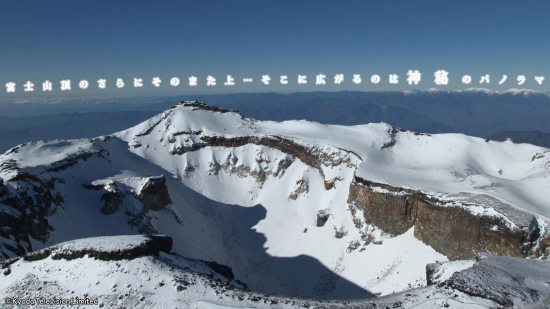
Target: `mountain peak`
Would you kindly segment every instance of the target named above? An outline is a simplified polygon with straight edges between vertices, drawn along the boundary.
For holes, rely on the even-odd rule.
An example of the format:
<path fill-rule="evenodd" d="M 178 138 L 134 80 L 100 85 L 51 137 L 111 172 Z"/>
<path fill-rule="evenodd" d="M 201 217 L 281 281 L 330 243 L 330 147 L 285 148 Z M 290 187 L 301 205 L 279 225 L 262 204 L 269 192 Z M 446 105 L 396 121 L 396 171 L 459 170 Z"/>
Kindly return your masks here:
<path fill-rule="evenodd" d="M 173 238 L 173 252 L 191 258 L 211 261 L 231 267 L 234 277 L 256 291 L 294 297 L 327 298 L 365 298 L 378 293 L 385 295 L 425 285 L 425 265 L 439 261 L 474 258 L 477 253 L 487 251 L 510 256 L 538 258 L 550 255 L 549 207 L 550 192 L 546 188 L 550 174 L 548 149 L 531 145 L 492 141 L 458 134 L 422 134 L 379 123 L 350 126 L 328 125 L 300 120 L 278 122 L 253 120 L 236 112 L 194 101 L 181 103 L 129 129 L 99 138 L 26 143 L 0 155 L 0 249 L 5 258 L 45 248 L 72 239 L 101 235 L 164 234 Z"/>
<path fill-rule="evenodd" d="M 205 110 L 214 112 L 225 113 L 234 113 L 238 114 L 242 116 L 240 112 L 236 110 L 232 110 L 226 109 L 211 105 L 209 105 L 203 102 L 200 102 L 197 100 L 193 101 L 181 101 L 177 104 L 186 107 L 191 107 L 195 109 L 201 110 Z M 175 107 L 177 106 L 172 106 Z"/>

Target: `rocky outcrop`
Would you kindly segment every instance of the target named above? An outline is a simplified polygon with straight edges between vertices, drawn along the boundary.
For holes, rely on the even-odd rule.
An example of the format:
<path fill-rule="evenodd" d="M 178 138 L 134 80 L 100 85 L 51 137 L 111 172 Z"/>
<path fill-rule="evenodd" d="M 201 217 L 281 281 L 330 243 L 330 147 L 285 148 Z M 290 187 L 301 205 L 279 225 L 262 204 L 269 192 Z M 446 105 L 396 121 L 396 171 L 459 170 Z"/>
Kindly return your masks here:
<path fill-rule="evenodd" d="M 119 208 L 122 205 L 125 194 L 117 191 L 118 192 L 107 192 L 101 196 L 101 199 L 104 203 L 103 207 L 101 208 L 101 212 L 106 215 L 109 215 L 115 213 Z"/>
<path fill-rule="evenodd" d="M 267 171 L 261 168 L 257 169 L 253 169 L 245 164 L 238 164 L 239 160 L 234 154 L 230 154 L 226 157 L 225 162 L 221 163 L 214 160 L 213 162 L 209 162 L 209 166 L 208 175 L 218 175 L 221 170 L 222 170 L 228 174 L 235 175 L 241 178 L 250 177 L 254 178 L 260 187 L 263 185 L 268 175 L 273 175 L 274 173 L 268 170 Z M 256 163 L 259 165 L 263 163 L 267 164 L 271 161 L 260 158 L 256 158 Z M 284 172 L 282 170 L 281 176 Z"/>
<path fill-rule="evenodd" d="M 428 286 L 433 285 L 437 282 L 437 273 L 439 269 L 441 266 L 441 262 L 437 262 L 435 263 L 431 263 L 426 265 L 426 281 Z"/>
<path fill-rule="evenodd" d="M 349 167 L 353 167 L 354 165 L 350 156 L 358 156 L 352 152 L 340 149 L 337 149 L 337 152 L 344 152 L 345 156 L 338 153 L 327 153 L 315 148 L 311 148 L 301 145 L 290 139 L 279 136 L 260 137 L 254 136 L 246 136 L 229 138 L 220 136 L 200 136 L 201 142 L 192 144 L 190 147 L 177 146 L 172 154 L 182 154 L 186 152 L 195 151 L 207 147 L 225 147 L 232 148 L 244 146 L 250 144 L 269 147 L 280 151 L 293 157 L 297 158 L 304 163 L 318 170 L 324 180 L 325 190 L 331 190 L 339 179 L 327 180 L 321 165 L 334 167 L 345 163 Z"/>
<path fill-rule="evenodd" d="M 316 219 L 316 226 L 319 227 L 323 227 L 326 223 L 328 220 L 330 216 L 330 213 L 328 209 L 324 209 L 318 211 Z"/>
<path fill-rule="evenodd" d="M 11 190 L 1 182 L 0 187 L 0 237 L 8 239 L 0 248 L 0 254 L 5 258 L 16 255 L 20 255 L 33 250 L 29 238 L 29 236 L 39 241 L 45 242 L 53 228 L 49 223 L 47 217 L 55 212 L 59 206 L 63 205 L 63 198 L 59 193 L 54 190 L 55 183 L 64 181 L 59 178 L 53 178 L 46 180 L 41 179 L 33 175 L 19 171 L 16 176 L 9 181 L 17 185 L 18 190 Z"/>
<path fill-rule="evenodd" d="M 128 260 L 143 256 L 157 255 L 161 252 L 170 253 L 173 243 L 172 237 L 162 235 L 150 235 L 144 236 L 136 235 L 134 236 L 118 236 L 112 237 L 114 243 L 121 243 L 118 247 L 113 248 L 113 246 L 103 247 L 99 244 L 96 244 L 92 241 L 84 245 L 80 243 L 81 240 L 71 241 L 63 243 L 37 251 L 27 253 L 22 256 L 13 258 L 0 262 L 0 269 L 6 269 L 12 264 L 21 259 L 28 261 L 33 261 L 42 260 L 50 257 L 55 260 L 71 260 L 81 258 L 87 255 L 87 257 L 105 261 Z M 84 240 L 93 240 L 94 238 Z"/>
<path fill-rule="evenodd" d="M 220 264 L 213 261 L 208 261 L 204 263 L 209 267 L 209 268 L 225 277 L 226 278 L 230 280 L 234 280 L 234 274 L 231 268 L 225 265 Z"/>
<path fill-rule="evenodd" d="M 409 190 L 398 188 L 392 188 L 391 194 L 383 194 L 370 189 L 371 183 L 365 181 L 358 177 L 356 177 L 354 182 L 350 185 L 349 203 L 362 208 L 365 215 L 365 221 L 380 228 L 385 232 L 392 235 L 399 235 L 410 229 L 415 223 L 417 211 L 419 204 L 424 204 L 422 197 L 419 193 Z"/>
<path fill-rule="evenodd" d="M 161 117 L 153 124 L 146 130 L 145 131 L 138 134 L 136 134 L 136 138 L 137 137 L 145 136 L 151 133 L 155 128 L 157 126 L 165 119 L 165 114 L 163 114 L 163 117 Z"/>
<path fill-rule="evenodd" d="M 155 211 L 161 210 L 172 202 L 169 195 L 165 176 L 161 175 L 162 176 L 153 176 L 142 178 L 146 181 L 138 192 L 134 192 L 124 184 L 111 180 L 104 184 L 83 184 L 83 187 L 89 190 L 105 190 L 106 192 L 101 195 L 101 201 L 103 201 L 103 205 L 101 211 L 103 214 L 108 215 L 115 213 L 121 207 L 126 196 L 129 195 L 133 196 L 142 202 L 144 207 L 144 211 L 150 210 Z"/>
<path fill-rule="evenodd" d="M 108 151 L 104 149 L 100 149 L 95 151 L 89 151 L 81 153 L 73 154 L 62 160 L 57 161 L 53 163 L 47 168 L 45 172 L 57 172 L 68 168 L 76 164 L 80 161 L 85 161 L 90 158 L 93 157 L 103 158 L 109 155 Z"/>
<path fill-rule="evenodd" d="M 64 198 L 55 188 L 56 184 L 65 182 L 61 177 L 52 177 L 51 173 L 59 172 L 71 167 L 81 161 L 85 161 L 93 157 L 104 158 L 109 155 L 107 150 L 101 148 L 97 150 L 79 152 L 45 166 L 39 174 L 32 174 L 23 169 L 19 169 L 16 160 L 3 160 L 0 166 L 1 170 L 6 173 L 16 174 L 8 180 L 11 184 L 9 188 L 1 183 L 0 188 L 0 237 L 7 239 L 0 248 L 0 255 L 6 258 L 16 255 L 21 255 L 32 250 L 30 237 L 41 242 L 46 242 L 53 228 L 48 221 L 48 217 L 55 213 L 64 203 Z M 17 153 L 24 144 L 13 148 L 6 153 Z"/>
<path fill-rule="evenodd" d="M 249 136 L 238 137 L 230 138 L 218 136 L 202 136 L 201 139 L 204 143 L 197 146 L 201 147 L 212 146 L 229 147 L 231 148 L 243 146 L 248 144 L 261 145 L 276 149 L 282 152 L 296 157 L 309 166 L 319 169 L 322 164 L 329 166 L 336 166 L 342 164 L 342 163 L 351 164 L 351 160 L 348 158 L 337 158 L 328 154 L 319 152 L 317 149 L 308 148 L 299 144 L 292 140 L 284 137 L 278 136 L 263 137 Z"/>
<path fill-rule="evenodd" d="M 300 195 L 304 195 L 308 193 L 309 191 L 309 186 L 308 181 L 302 178 L 296 181 L 296 187 L 294 191 L 289 195 L 289 198 L 292 200 L 297 200 Z"/>
<path fill-rule="evenodd" d="M 156 177 L 149 177 L 147 182 L 136 197 L 142 201 L 145 209 L 150 210 L 156 211 L 160 210 L 172 202 L 170 198 L 166 184 L 166 178 L 164 176 L 160 176 Z"/>
<path fill-rule="evenodd" d="M 443 202 L 428 196 L 422 192 L 371 182 L 356 176 L 351 186 L 348 201 L 352 206 L 362 208 L 365 222 L 376 226 L 385 232 L 394 235 L 400 235 L 414 226 L 414 236 L 452 260 L 473 258 L 477 253 L 490 252 L 502 255 L 520 257 L 548 255 L 548 243 L 547 238 L 542 238 L 540 228 L 534 218 L 528 226 L 513 226 L 503 217 L 475 214 L 467 210 L 467 207 L 445 205 Z"/>
<path fill-rule="evenodd" d="M 443 283 L 446 287 L 454 289 L 470 295 L 484 298 L 492 300 L 506 308 L 515 308 L 524 307 L 518 301 L 532 304 L 532 308 L 546 308 L 550 304 L 548 278 L 550 278 L 550 262 L 546 260 L 536 260 L 522 259 L 499 256 L 491 254 L 481 254 L 476 257 L 476 263 L 472 267 L 453 274 L 450 279 Z"/>
<path fill-rule="evenodd" d="M 4 179 L 0 178 L 0 198 L 4 196 L 8 191 L 6 187 L 3 182 L 3 180 Z"/>
<path fill-rule="evenodd" d="M 233 113 L 237 114 L 241 116 L 241 118 L 244 118 L 240 112 L 236 110 L 231 110 L 210 105 L 208 105 L 202 102 L 198 102 L 197 100 L 193 102 L 189 102 L 181 101 L 179 104 L 183 105 L 187 107 L 193 107 L 195 111 L 196 110 L 204 110 L 213 112 L 226 113 Z"/>
<path fill-rule="evenodd" d="M 356 163 L 362 160 L 355 152 L 337 147 L 332 147 L 330 151 L 323 147 L 303 145 L 288 137 L 275 135 L 245 136 L 228 137 L 217 135 L 207 135 L 201 130 L 189 130 L 168 133 L 166 137 L 169 144 L 172 144 L 169 151 L 171 155 L 181 155 L 208 147 L 214 147 L 235 148 L 250 145 L 263 146 L 274 149 L 289 155 L 288 160 L 282 161 L 277 171 L 283 170 L 291 164 L 294 159 L 298 159 L 304 163 L 318 170 L 324 180 L 324 186 L 326 190 L 330 190 L 334 188 L 337 182 L 343 180 L 338 177 L 328 180 L 322 167 L 335 167 L 343 164 L 350 168 L 355 167 Z M 191 107 L 195 110 L 202 110 L 219 113 L 234 113 L 245 119 L 238 111 L 230 110 L 204 104 L 205 103 L 195 102 L 180 102 L 180 105 Z M 219 167 L 223 167 L 223 163 L 211 162 L 212 166 L 211 169 L 214 175 Z M 149 130 L 135 136 L 141 136 L 149 133 L 152 127 L 159 125 L 155 122 Z M 257 178 L 265 175 L 251 175 Z M 186 136 L 182 139 L 178 139 L 177 136 Z M 246 118 L 247 121 L 254 122 L 254 120 Z M 276 177 L 280 172 L 275 172 Z M 242 169 L 247 167 L 239 167 Z M 296 194 L 295 198 L 299 198 Z"/>
<path fill-rule="evenodd" d="M 548 257 L 550 256 L 550 235 L 546 234 L 545 235 L 541 235 L 537 241 L 537 243 L 532 250 L 533 254 L 531 255 L 535 258 Z"/>

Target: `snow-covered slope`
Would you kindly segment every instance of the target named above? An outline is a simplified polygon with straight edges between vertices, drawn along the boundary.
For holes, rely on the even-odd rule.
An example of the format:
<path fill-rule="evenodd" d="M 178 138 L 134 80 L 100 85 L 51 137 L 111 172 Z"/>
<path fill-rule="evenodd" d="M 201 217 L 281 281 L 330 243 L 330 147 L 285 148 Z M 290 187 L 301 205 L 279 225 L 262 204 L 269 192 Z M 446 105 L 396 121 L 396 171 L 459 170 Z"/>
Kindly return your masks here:
<path fill-rule="evenodd" d="M 321 124 L 302 121 L 268 122 L 258 122 L 231 112 L 220 113 L 209 110 L 177 107 L 116 135 L 129 143 L 144 145 L 131 151 L 181 176 L 181 162 L 193 164 L 193 160 L 173 160 L 170 154 L 180 149 L 185 152 L 187 148 L 202 142 L 201 137 L 214 136 L 229 138 L 252 136 L 268 138 L 275 136 L 287 138 L 303 146 L 336 158 L 349 160 L 349 164 L 357 167 L 357 175 L 373 181 L 435 193 L 453 194 L 465 192 L 489 195 L 517 207 L 548 217 L 550 217 L 549 190 L 542 190 L 547 183 L 550 172 L 550 154 L 547 149 L 527 144 L 514 144 L 510 142 L 497 142 L 456 134 L 445 134 L 429 135 L 397 129 L 383 123 L 347 127 Z M 327 182 L 333 180 L 330 164 L 321 164 Z M 183 159 L 194 154 L 189 152 Z"/>
<path fill-rule="evenodd" d="M 171 239 L 165 236 L 130 236 L 100 237 L 76 240 L 28 254 L 21 258 L 14 258 L 1 263 L 0 295 L 4 301 L 4 308 L 15 308 L 25 304 L 45 308 L 52 305 L 83 308 L 93 305 L 98 307 L 159 308 L 411 308 L 494 308 L 500 306 L 531 308 L 540 308 L 550 305 L 550 289 L 546 281 L 550 275 L 548 261 L 527 261 L 516 258 L 507 258 L 490 255 L 479 256 L 477 261 L 464 261 L 436 264 L 431 275 L 438 277 L 436 284 L 376 299 L 336 301 L 320 301 L 274 296 L 249 291 L 243 283 L 234 279 L 232 269 L 215 263 L 185 258 L 170 252 Z"/>
<path fill-rule="evenodd" d="M 1 154 L 0 219 L 2 223 L 1 251 L 6 258 L 72 239 L 96 236 L 162 232 L 173 237 L 173 251 L 185 257 L 216 262 L 231 267 L 235 276 L 252 290 L 289 296 L 324 298 L 365 298 L 426 286 L 425 265 L 487 250 L 503 254 L 538 257 L 548 255 L 549 180 L 550 151 L 531 145 L 489 141 L 457 134 L 428 135 L 402 130 L 383 123 L 348 127 L 326 125 L 303 121 L 259 122 L 234 112 L 193 102 L 184 102 L 130 129 L 94 139 L 26 143 Z M 384 205 L 383 200 L 392 205 L 418 205 L 404 211 L 413 219 L 404 223 L 398 233 L 385 228 L 386 218 L 370 217 L 372 205 Z M 454 215 L 445 211 L 459 208 L 478 220 L 470 234 L 460 235 L 460 223 L 448 224 L 444 221 Z M 448 251 L 428 230 L 429 223 L 436 231 L 443 224 L 450 226 L 460 245 L 454 246 L 452 238 L 447 241 L 462 254 Z M 480 241 L 467 235 L 489 235 Z M 431 220 L 442 208 L 441 220 Z"/>

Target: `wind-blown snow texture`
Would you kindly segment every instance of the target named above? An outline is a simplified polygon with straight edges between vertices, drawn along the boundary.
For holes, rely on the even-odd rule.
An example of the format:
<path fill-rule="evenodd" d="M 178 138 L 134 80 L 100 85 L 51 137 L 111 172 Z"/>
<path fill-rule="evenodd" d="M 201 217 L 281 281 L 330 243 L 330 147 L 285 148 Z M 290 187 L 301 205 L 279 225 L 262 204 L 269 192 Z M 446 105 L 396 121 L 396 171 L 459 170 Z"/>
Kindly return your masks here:
<path fill-rule="evenodd" d="M 404 234 L 393 237 L 368 224 L 358 225 L 348 205 L 349 186 L 355 176 L 392 186 L 415 189 L 443 200 L 464 202 L 465 208 L 474 213 L 501 217 L 512 225 L 533 216 L 546 228 L 550 213 L 548 184 L 550 161 L 549 149 L 529 145 L 489 141 L 457 134 L 426 135 L 398 129 L 384 123 L 353 126 L 336 126 L 302 121 L 262 122 L 243 117 L 238 113 L 187 101 L 128 130 L 93 139 L 27 143 L 14 148 L 1 155 L 2 196 L 18 195 L 23 205 L 8 199 L 0 207 L 1 213 L 14 217 L 26 212 L 29 233 L 14 231 L 15 227 L 2 228 L 2 253 L 7 257 L 42 248 L 67 240 L 96 236 L 144 233 L 162 233 L 173 237 L 173 252 L 189 258 L 216 262 L 231 267 L 236 279 L 245 283 L 251 290 L 296 297 L 331 298 L 365 298 L 426 286 L 425 264 L 448 260 L 445 256 L 414 237 L 414 227 Z M 318 223 L 318 213 L 329 214 L 321 227 Z M 36 204 L 50 206 L 38 212 Z M 147 204 L 159 206 L 152 210 Z"/>

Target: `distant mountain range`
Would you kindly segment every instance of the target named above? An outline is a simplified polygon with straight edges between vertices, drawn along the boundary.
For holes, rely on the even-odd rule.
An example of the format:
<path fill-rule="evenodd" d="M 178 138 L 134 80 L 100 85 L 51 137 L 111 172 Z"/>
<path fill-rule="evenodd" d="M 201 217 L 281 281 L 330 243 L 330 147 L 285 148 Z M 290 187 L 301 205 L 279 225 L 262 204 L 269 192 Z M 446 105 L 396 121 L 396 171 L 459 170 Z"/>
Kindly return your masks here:
<path fill-rule="evenodd" d="M 114 111 L 110 112 L 89 112 L 81 113 L 75 112 L 47 115 L 20 117 L 0 117 L 0 152 L 21 143 L 36 140 L 48 140 L 87 137 L 93 137 L 108 134 L 135 125 L 135 124 L 156 114 L 156 111 Z"/>
<path fill-rule="evenodd" d="M 284 94 L 270 93 L 214 95 L 144 98 L 70 99 L 51 101 L 6 102 L 2 104 L 4 118 L 0 123 L 0 151 L 25 141 L 58 138 L 92 137 L 123 129 L 138 123 L 167 108 L 171 103 L 182 99 L 193 100 L 197 98 L 210 104 L 241 111 L 244 115 L 261 120 L 273 120 L 277 121 L 303 119 L 322 123 L 350 125 L 383 122 L 418 132 L 439 133 L 460 133 L 481 137 L 487 137 L 504 132 L 540 131 L 543 135 L 550 131 L 550 97 L 546 93 L 516 89 L 504 92 L 496 92 L 483 89 L 471 89 L 462 91 L 355 92 L 321 92 Z M 532 134 L 517 133 L 522 137 L 515 136 L 514 141 L 546 146 L 541 138 L 529 138 Z"/>
<path fill-rule="evenodd" d="M 488 136 L 489 139 L 497 141 L 504 141 L 509 139 L 515 143 L 527 143 L 541 146 L 545 147 L 550 148 L 550 134 L 538 131 L 505 131 L 507 132 L 502 132 Z"/>
<path fill-rule="evenodd" d="M 385 122 L 397 126 L 421 132 L 438 133 L 447 133 L 454 132 L 483 137 L 499 132 L 536 130 L 550 133 L 550 96 L 546 93 L 521 90 L 502 92 L 495 92 L 484 89 L 472 89 L 465 91 L 425 91 L 403 92 L 357 92 L 270 94 L 246 94 L 226 96 L 206 96 L 201 98 L 212 104 L 239 110 L 245 115 L 263 120 L 276 120 L 305 119 L 323 123 L 353 125 L 374 122 Z"/>

